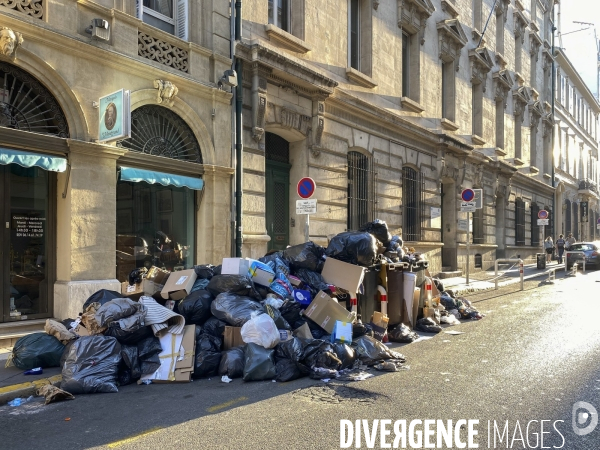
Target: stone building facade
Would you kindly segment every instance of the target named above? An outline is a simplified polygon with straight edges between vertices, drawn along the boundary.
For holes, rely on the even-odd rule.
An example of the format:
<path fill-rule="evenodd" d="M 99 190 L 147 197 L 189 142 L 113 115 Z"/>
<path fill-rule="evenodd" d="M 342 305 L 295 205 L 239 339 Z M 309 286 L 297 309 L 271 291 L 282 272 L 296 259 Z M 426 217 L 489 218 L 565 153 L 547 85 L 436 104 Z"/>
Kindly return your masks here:
<path fill-rule="evenodd" d="M 599 198 L 598 149 L 598 116 L 600 112 L 600 106 L 563 51 L 558 48 L 556 56 L 557 66 L 555 109 L 555 157 L 557 221 L 560 227 L 557 233 L 572 234 L 577 240 L 588 241 L 596 240 L 600 233 L 596 226 L 600 210 Z"/>
<path fill-rule="evenodd" d="M 118 290 L 132 268 L 157 264 L 176 271 L 198 263 L 215 262 L 231 254 L 231 186 L 232 180 L 231 93 L 218 87 L 218 80 L 231 65 L 230 36 L 230 10 L 228 2 L 183 0 L 170 2 L 33 0 L 29 2 L 0 0 L 0 213 L 3 225 L 0 240 L 0 325 L 13 320 L 76 317 L 88 295 L 102 288 Z M 108 112 L 98 110 L 99 98 L 122 89 L 130 91 L 132 124 L 131 137 L 118 142 L 98 143 L 100 118 Z M 114 123 L 107 119 L 104 124 L 111 129 Z"/>
<path fill-rule="evenodd" d="M 492 266 L 494 258 L 518 256 L 532 259 L 541 246 L 541 231 L 537 224 L 537 210 L 544 208 L 553 214 L 551 86 L 552 60 L 550 41 L 551 0 L 498 0 L 492 12 L 493 0 L 397 0 L 384 2 L 373 0 L 243 0 L 243 38 L 236 48 L 236 57 L 243 59 L 244 103 L 244 255 L 256 257 L 269 250 L 305 240 L 307 216 L 295 214 L 296 184 L 304 175 L 315 179 L 318 212 L 309 218 L 309 238 L 325 246 L 329 235 L 356 228 L 375 217 L 386 221 L 392 233 L 402 234 L 405 244 L 427 253 L 432 272 L 466 270 L 467 219 L 472 222 L 471 270 Z M 483 188 L 483 207 L 470 217 L 460 211 L 460 192 L 466 188 Z"/>

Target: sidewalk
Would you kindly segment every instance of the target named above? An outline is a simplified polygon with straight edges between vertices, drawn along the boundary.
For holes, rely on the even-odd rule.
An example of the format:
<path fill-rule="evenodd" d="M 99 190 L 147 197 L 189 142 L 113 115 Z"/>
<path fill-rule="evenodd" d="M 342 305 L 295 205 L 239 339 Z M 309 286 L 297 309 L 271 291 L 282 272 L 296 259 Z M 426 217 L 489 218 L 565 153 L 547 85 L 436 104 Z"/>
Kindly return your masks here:
<path fill-rule="evenodd" d="M 449 278 L 441 280 L 445 289 L 451 289 L 458 295 L 462 295 L 475 292 L 493 289 L 495 288 L 495 273 L 492 269 L 491 271 L 481 271 L 470 275 L 469 285 L 466 281 L 466 277 L 459 277 Z M 498 286 L 501 287 L 521 282 L 518 264 L 513 267 L 513 263 L 504 263 L 499 265 L 498 276 Z M 555 268 L 558 276 L 561 270 L 564 274 L 564 264 L 559 264 L 555 261 L 547 264 L 546 269 L 537 269 L 537 263 L 524 265 L 524 280 L 536 278 L 548 277 L 548 271 Z"/>

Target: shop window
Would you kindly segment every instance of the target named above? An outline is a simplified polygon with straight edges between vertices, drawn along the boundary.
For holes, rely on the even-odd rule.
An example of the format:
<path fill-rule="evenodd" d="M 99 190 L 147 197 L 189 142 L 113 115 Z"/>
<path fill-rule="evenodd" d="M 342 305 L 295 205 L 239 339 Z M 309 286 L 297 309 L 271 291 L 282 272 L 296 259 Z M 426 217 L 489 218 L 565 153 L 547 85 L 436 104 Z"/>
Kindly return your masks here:
<path fill-rule="evenodd" d="M 136 0 L 136 9 L 137 17 L 146 23 L 168 33 L 175 35 L 181 39 L 188 40 L 188 25 L 189 7 L 188 0 Z"/>
<path fill-rule="evenodd" d="M 525 245 L 525 204 L 523 200 L 518 197 L 515 201 L 515 241 L 516 245 Z"/>
<path fill-rule="evenodd" d="M 373 220 L 374 206 L 374 176 L 371 158 L 358 152 L 350 151 L 348 154 L 348 184 L 347 205 L 348 209 L 347 226 L 347 230 L 357 230 L 364 224 Z"/>
<path fill-rule="evenodd" d="M 421 224 L 424 213 L 424 202 L 422 197 L 424 194 L 423 178 L 421 173 L 410 167 L 403 167 L 402 172 L 402 191 L 403 213 L 403 238 L 407 241 L 418 241 L 422 240 L 421 231 Z"/>
<path fill-rule="evenodd" d="M 194 191 L 184 187 L 164 186 L 142 182 L 121 181 L 117 183 L 116 237 L 117 279 L 122 282 L 127 281 L 129 273 L 135 268 L 157 266 L 170 271 L 191 268 L 194 263 L 194 231 L 195 227 L 194 212 Z"/>
<path fill-rule="evenodd" d="M 3 127 L 32 132 L 52 135 L 64 138 L 69 138 L 69 131 L 67 121 L 61 108 L 47 89 L 27 73 L 19 68 L 0 60 L 0 127 Z"/>
<path fill-rule="evenodd" d="M 203 162 L 200 148 L 190 127 L 177 115 L 168 109 L 163 107 L 151 105 L 145 105 L 133 111 L 131 115 L 131 124 L 132 134 L 131 138 L 120 141 L 116 145 L 132 150 L 148 154 L 199 163 Z"/>
<path fill-rule="evenodd" d="M 540 241 L 539 237 L 540 233 L 540 226 L 537 225 L 538 215 L 540 208 L 536 203 L 532 203 L 530 211 L 531 217 L 531 224 L 530 222 L 531 230 L 531 246 L 535 247 L 540 245 Z"/>

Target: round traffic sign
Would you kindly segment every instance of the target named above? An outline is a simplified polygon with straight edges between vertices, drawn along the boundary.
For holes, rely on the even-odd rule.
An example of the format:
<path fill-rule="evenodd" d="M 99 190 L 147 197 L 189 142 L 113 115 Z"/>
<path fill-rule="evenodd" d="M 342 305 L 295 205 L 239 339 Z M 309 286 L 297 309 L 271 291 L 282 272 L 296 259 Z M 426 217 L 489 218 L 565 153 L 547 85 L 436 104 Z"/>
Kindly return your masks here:
<path fill-rule="evenodd" d="M 468 188 L 463 190 L 461 196 L 463 201 L 466 202 L 470 202 L 474 200 L 475 196 L 475 194 L 473 190 Z"/>
<path fill-rule="evenodd" d="M 597 224 L 600 224 L 600 218 L 597 219 Z"/>
<path fill-rule="evenodd" d="M 300 197 L 304 199 L 308 199 L 314 194 L 315 188 L 315 183 L 313 179 L 309 177 L 303 177 L 298 183 L 297 188 L 297 192 Z"/>
<path fill-rule="evenodd" d="M 541 219 L 548 219 L 549 213 L 547 210 L 541 210 L 539 211 L 538 212 L 538 218 Z"/>

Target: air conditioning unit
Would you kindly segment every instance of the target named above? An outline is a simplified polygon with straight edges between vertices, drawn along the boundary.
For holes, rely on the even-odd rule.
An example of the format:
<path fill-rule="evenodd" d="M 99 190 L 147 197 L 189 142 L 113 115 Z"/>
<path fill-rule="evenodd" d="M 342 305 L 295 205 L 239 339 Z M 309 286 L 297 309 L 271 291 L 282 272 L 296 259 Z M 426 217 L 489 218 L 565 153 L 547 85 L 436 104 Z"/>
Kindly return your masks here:
<path fill-rule="evenodd" d="M 86 29 L 87 32 L 91 34 L 93 38 L 106 41 L 110 41 L 110 29 L 108 21 L 103 19 L 92 19 L 91 26 Z"/>

